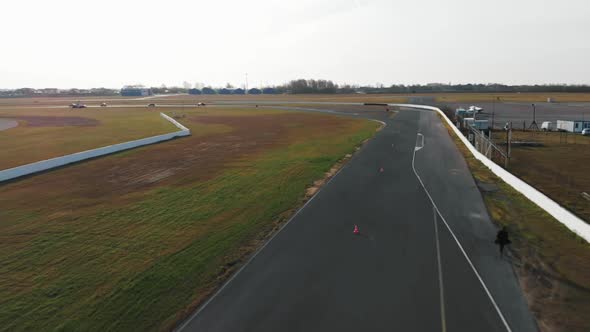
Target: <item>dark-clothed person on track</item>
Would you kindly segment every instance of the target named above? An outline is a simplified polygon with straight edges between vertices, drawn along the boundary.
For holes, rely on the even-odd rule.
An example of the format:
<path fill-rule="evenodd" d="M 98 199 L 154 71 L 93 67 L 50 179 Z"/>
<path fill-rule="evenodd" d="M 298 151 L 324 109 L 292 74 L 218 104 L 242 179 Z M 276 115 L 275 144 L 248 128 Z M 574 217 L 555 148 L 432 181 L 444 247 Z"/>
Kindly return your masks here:
<path fill-rule="evenodd" d="M 507 230 L 504 226 L 497 234 L 496 238 L 495 243 L 499 245 L 500 253 L 501 257 L 503 254 L 504 246 L 510 244 L 511 242 L 509 239 L 509 235 Z"/>

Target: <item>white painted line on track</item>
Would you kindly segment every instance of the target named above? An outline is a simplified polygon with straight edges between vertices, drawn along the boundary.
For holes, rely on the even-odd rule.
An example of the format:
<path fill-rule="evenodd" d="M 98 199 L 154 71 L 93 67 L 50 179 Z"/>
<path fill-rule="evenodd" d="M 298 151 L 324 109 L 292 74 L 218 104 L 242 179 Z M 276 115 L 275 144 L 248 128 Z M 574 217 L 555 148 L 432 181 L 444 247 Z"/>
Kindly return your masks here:
<path fill-rule="evenodd" d="M 437 214 L 436 210 L 433 205 L 434 228 L 435 232 L 436 245 L 438 268 L 439 285 L 440 293 L 441 321 L 442 332 L 446 332 L 446 317 L 445 310 L 444 291 L 443 276 L 440 251 L 440 244 L 438 231 Z"/>
<path fill-rule="evenodd" d="M 374 119 L 367 119 L 371 121 L 377 122 L 383 125 L 383 129 L 386 125 L 386 123 L 382 121 Z"/>
<path fill-rule="evenodd" d="M 348 166 L 346 164 L 335 174 L 292 216 L 276 233 L 272 235 L 270 239 L 261 247 L 248 259 L 244 265 L 239 268 L 222 287 L 218 290 L 192 315 L 182 324 L 177 328 L 173 331 L 181 331 L 192 321 L 215 299 L 254 259 L 255 259 L 257 255 L 265 249 L 267 245 L 289 225 L 297 216 L 303 210 L 312 202 L 314 198 L 318 196 L 322 190 L 324 188 L 344 170 Z M 377 120 L 373 120 L 381 123 L 385 126 L 387 126 L 387 123 Z"/>
<path fill-rule="evenodd" d="M 415 147 L 412 160 L 412 168 L 416 176 L 425 192 L 433 205 L 434 208 L 440 217 L 461 251 L 483 288 L 508 332 L 512 332 L 512 331 L 500 309 L 486 285 L 461 244 L 444 217 L 441 213 L 422 180 L 415 168 L 415 157 L 416 153 L 419 149 Z M 423 136 L 420 132 L 417 134 Z"/>
<path fill-rule="evenodd" d="M 421 137 L 421 144 L 422 145 L 418 146 L 416 144 L 414 152 L 419 150 L 423 148 L 424 146 L 424 135 L 423 135 L 420 133 L 419 132 L 417 138 L 420 137 Z M 417 141 L 416 142 L 417 144 Z"/>

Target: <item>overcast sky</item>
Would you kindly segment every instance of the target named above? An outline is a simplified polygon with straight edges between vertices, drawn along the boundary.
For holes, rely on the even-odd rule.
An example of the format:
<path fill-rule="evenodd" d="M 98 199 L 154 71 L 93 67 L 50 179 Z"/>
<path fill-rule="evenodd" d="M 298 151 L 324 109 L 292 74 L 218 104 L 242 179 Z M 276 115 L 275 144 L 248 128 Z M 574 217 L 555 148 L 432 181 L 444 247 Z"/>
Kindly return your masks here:
<path fill-rule="evenodd" d="M 590 0 L 334 0 L 208 0 L 19 0 L 2 2 L 0 24 L 0 88 L 41 87 L 107 87 L 118 88 L 125 84 L 166 85 L 182 85 L 183 81 L 204 83 L 219 86 L 228 82 L 242 86 L 247 72 L 250 87 L 266 84 L 279 84 L 294 78 L 325 78 L 341 83 L 377 84 L 445 82 L 460 83 L 557 83 L 590 84 Z"/>

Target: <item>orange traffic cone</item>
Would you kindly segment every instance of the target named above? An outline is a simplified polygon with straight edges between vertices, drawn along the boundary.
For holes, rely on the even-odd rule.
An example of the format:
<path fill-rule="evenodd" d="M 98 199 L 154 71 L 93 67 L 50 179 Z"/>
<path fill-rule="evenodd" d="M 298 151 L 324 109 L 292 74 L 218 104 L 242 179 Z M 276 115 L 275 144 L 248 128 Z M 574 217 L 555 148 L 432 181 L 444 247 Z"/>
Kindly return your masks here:
<path fill-rule="evenodd" d="M 357 225 L 355 223 L 354 227 L 353 234 L 358 235 L 360 234 L 360 231 Z"/>

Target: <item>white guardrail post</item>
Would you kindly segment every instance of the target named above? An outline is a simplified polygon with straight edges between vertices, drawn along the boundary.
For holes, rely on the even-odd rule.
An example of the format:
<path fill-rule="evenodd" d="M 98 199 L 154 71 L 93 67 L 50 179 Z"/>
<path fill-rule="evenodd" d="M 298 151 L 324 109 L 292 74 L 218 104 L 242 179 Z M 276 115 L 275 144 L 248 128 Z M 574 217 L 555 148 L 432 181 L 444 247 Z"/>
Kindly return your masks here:
<path fill-rule="evenodd" d="M 84 151 L 68 155 L 40 161 L 0 171 L 0 182 L 9 180 L 58 167 L 77 162 L 117 152 L 172 139 L 178 137 L 187 136 L 191 134 L 190 130 L 166 114 L 160 113 L 162 117 L 176 126 L 181 130 L 174 132 L 145 138 Z"/>
<path fill-rule="evenodd" d="M 531 201 L 544 210 L 575 233 L 590 243 L 590 225 L 533 187 L 487 158 L 473 147 L 463 135 L 439 108 L 430 106 L 409 104 L 388 104 L 388 106 L 395 107 L 393 106 L 414 108 L 434 111 L 439 113 L 452 129 L 459 138 L 472 154 L 495 174 L 517 191 L 521 193 Z"/>

